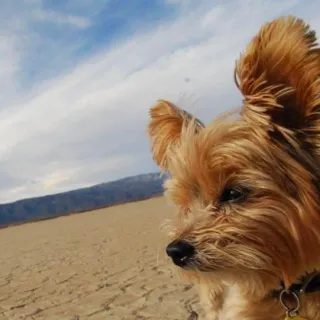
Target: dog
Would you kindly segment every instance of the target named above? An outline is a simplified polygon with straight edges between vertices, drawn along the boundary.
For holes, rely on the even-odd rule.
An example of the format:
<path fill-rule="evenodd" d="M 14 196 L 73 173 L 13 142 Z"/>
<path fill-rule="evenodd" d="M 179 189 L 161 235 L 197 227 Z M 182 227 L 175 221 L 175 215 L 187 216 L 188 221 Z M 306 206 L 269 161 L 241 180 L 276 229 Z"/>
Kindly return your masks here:
<path fill-rule="evenodd" d="M 169 237 L 171 242 L 166 248 L 166 252 L 183 276 L 197 288 L 207 319 L 214 320 L 262 320 L 299 319 L 320 320 L 320 56 L 316 35 L 304 21 L 294 16 L 282 16 L 263 25 L 236 63 L 235 72 L 235 83 L 244 98 L 239 111 L 223 114 L 206 126 L 198 119 L 169 101 L 159 100 L 150 110 L 148 130 L 153 158 L 163 172 L 167 172 L 169 177 L 164 184 L 165 194 L 174 204 L 176 212 L 172 220 Z"/>

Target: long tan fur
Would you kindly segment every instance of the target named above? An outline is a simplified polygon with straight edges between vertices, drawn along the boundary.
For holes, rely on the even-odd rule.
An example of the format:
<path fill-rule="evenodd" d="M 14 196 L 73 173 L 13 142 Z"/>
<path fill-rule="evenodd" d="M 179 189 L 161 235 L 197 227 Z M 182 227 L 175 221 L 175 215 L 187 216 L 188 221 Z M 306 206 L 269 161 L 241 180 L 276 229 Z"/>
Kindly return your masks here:
<path fill-rule="evenodd" d="M 285 318 L 285 311 L 278 300 L 269 294 L 282 280 L 287 287 L 304 274 L 320 268 L 320 82 L 320 54 L 316 42 L 316 35 L 303 21 L 292 17 L 281 17 L 264 25 L 249 44 L 237 63 L 235 72 L 237 85 L 243 96 L 243 106 L 238 118 L 221 117 L 205 127 L 199 121 L 169 102 L 161 100 L 157 106 L 151 109 L 149 131 L 154 158 L 161 168 L 170 172 L 170 179 L 166 183 L 166 194 L 175 203 L 178 213 L 172 220 L 171 239 L 187 240 L 197 249 L 192 268 L 182 269 L 181 273 L 197 286 L 209 320 L 245 319 L 250 320 L 279 320 Z M 312 320 L 320 320 L 320 293 L 312 293 L 305 297 L 300 315 Z M 248 190 L 247 199 L 237 203 L 221 203 L 221 195 L 229 187 L 240 187 Z"/>

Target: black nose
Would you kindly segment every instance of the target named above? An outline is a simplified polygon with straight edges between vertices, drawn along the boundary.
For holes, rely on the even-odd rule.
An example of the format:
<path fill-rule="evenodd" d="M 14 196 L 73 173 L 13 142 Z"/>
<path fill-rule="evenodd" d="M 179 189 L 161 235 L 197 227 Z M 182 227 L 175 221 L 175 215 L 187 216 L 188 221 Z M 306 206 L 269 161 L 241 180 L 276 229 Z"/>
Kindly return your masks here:
<path fill-rule="evenodd" d="M 174 241 L 167 246 L 166 251 L 167 254 L 173 261 L 177 266 L 183 267 L 187 265 L 190 259 L 194 254 L 195 253 L 195 249 L 192 245 L 185 241 L 181 240 L 182 241 Z"/>

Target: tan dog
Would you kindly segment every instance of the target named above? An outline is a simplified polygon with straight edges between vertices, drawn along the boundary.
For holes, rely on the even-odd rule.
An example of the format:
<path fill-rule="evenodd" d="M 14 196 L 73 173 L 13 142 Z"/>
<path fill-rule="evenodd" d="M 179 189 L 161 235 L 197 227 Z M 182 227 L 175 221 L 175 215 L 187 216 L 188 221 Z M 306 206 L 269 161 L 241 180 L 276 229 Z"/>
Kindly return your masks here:
<path fill-rule="evenodd" d="M 181 267 L 181 272 L 197 286 L 209 320 L 245 319 L 250 320 L 277 320 L 300 316 L 310 320 L 320 319 L 320 275 L 314 270 L 320 270 L 320 55 L 316 42 L 316 36 L 303 21 L 292 17 L 282 17 L 264 25 L 251 42 L 237 63 L 235 72 L 237 85 L 244 97 L 242 110 L 238 116 L 224 115 L 207 126 L 170 102 L 160 101 L 150 111 L 151 119 L 148 127 L 154 159 L 163 171 L 170 172 L 170 179 L 165 183 L 166 194 L 174 202 L 178 212 L 172 224 L 171 242 L 166 251 L 175 264 Z"/>

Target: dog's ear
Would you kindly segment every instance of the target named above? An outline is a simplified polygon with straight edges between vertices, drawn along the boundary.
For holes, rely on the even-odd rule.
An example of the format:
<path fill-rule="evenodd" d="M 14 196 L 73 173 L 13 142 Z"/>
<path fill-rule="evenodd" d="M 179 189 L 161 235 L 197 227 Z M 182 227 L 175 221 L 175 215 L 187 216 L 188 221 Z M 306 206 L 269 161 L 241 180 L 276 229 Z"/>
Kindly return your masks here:
<path fill-rule="evenodd" d="M 278 131 L 285 135 L 289 132 L 309 130 L 318 135 L 315 139 L 320 140 L 320 52 L 316 42 L 316 34 L 301 20 L 289 16 L 280 18 L 265 24 L 247 47 L 245 52 L 236 64 L 235 75 L 237 85 L 244 97 L 243 118 L 253 124 L 259 124 L 269 131 Z"/>
<path fill-rule="evenodd" d="M 179 108 L 172 103 L 161 99 L 155 106 L 150 109 L 150 119 L 148 127 L 148 132 L 151 142 L 152 151 L 154 160 L 161 168 L 165 172 L 168 168 L 168 154 L 176 148 L 180 144 L 180 140 L 184 132 L 191 129 L 193 134 L 198 133 L 204 126 L 200 121 L 187 112 Z"/>

